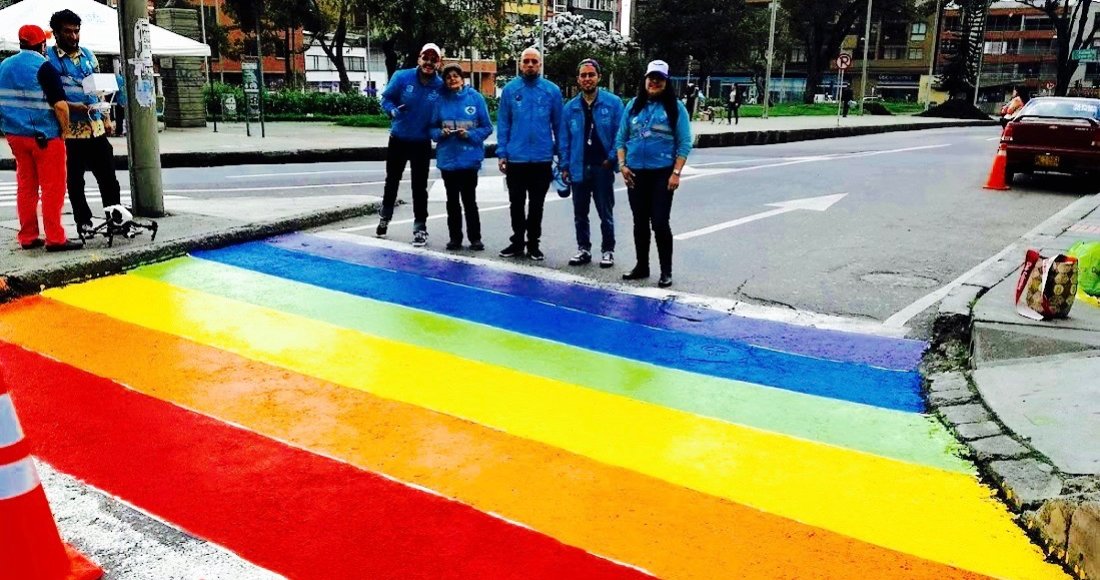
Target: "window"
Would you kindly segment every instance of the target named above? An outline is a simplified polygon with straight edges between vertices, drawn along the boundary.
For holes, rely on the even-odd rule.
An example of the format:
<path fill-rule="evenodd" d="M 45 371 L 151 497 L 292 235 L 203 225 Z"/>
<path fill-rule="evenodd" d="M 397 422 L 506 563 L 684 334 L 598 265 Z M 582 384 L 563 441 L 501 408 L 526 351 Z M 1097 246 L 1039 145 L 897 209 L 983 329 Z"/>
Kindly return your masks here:
<path fill-rule="evenodd" d="M 791 48 L 790 57 L 790 62 L 795 63 L 803 63 L 807 61 L 807 51 L 805 46 L 795 46 Z"/>
<path fill-rule="evenodd" d="M 925 40 L 927 33 L 927 24 L 922 22 L 912 24 L 910 34 L 910 42 L 922 42 Z"/>
<path fill-rule="evenodd" d="M 924 60 L 924 48 L 910 48 L 908 51 L 908 60 Z"/>
<path fill-rule="evenodd" d="M 1007 53 L 1007 47 L 1008 43 L 1005 41 L 993 41 L 984 43 L 984 54 L 1001 55 Z"/>
<path fill-rule="evenodd" d="M 898 60 L 904 58 L 905 54 L 904 52 L 905 48 L 897 46 L 889 46 L 883 48 L 883 59 L 888 60 Z"/>
<path fill-rule="evenodd" d="M 553 11 L 555 14 L 559 13 L 563 13 L 567 12 L 568 8 L 568 4 L 567 0 L 553 0 Z"/>
<path fill-rule="evenodd" d="M 317 71 L 322 70 L 323 63 L 321 62 L 323 58 L 327 61 L 327 58 L 313 55 L 309 55 L 307 58 L 307 70 Z"/>
<path fill-rule="evenodd" d="M 346 70 L 350 72 L 362 72 L 366 70 L 365 65 L 365 57 L 347 56 L 344 59 Z"/>

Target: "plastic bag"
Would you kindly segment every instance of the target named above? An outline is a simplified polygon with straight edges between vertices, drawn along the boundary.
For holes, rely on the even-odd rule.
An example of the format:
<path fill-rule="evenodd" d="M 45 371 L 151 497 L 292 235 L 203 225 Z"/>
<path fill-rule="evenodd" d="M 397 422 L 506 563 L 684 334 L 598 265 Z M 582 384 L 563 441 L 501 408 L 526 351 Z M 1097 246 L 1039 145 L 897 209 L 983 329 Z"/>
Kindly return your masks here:
<path fill-rule="evenodd" d="M 1068 250 L 1068 254 L 1077 258 L 1079 265 L 1079 289 L 1089 296 L 1100 297 L 1100 242 L 1086 242 L 1082 241 L 1075 244 Z"/>
<path fill-rule="evenodd" d="M 1076 258 L 1061 254 L 1048 258 L 1041 256 L 1037 250 L 1028 249 L 1015 292 L 1016 310 L 1020 315 L 1035 320 L 1067 317 L 1076 297 L 1078 278 L 1078 264 Z"/>

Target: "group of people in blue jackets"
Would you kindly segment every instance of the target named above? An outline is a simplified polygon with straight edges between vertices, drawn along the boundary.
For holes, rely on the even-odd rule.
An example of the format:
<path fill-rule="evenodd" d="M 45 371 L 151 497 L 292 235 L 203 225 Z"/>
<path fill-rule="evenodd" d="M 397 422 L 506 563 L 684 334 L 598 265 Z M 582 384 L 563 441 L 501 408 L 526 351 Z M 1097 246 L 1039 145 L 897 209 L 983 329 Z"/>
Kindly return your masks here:
<path fill-rule="evenodd" d="M 594 262 L 589 219 L 590 208 L 594 204 L 600 220 L 601 241 L 598 264 L 603 268 L 613 267 L 616 245 L 613 209 L 615 173 L 622 175 L 633 217 L 636 264 L 621 276 L 628 281 L 650 278 L 651 231 L 657 247 L 660 287 L 672 286 L 673 238 L 670 223 L 671 206 L 692 144 L 690 117 L 668 82 L 670 68 L 663 60 L 650 61 L 637 95 L 624 105 L 622 98 L 600 87 L 602 69 L 595 59 L 585 59 L 577 65 L 578 95 L 564 104 L 560 88 L 542 76 L 542 58 L 538 49 L 528 48 L 519 56 L 520 75 L 503 87 L 497 114 L 497 158 L 508 192 L 512 234 L 500 257 L 544 260 L 540 245 L 545 198 L 555 177 L 569 187 L 560 192 L 573 198 L 577 251 L 568 264 L 579 267 Z M 494 130 L 484 98 L 464 81 L 462 68 L 458 63 L 442 64 L 442 49 L 432 42 L 422 47 L 416 67 L 395 72 L 382 95 L 382 107 L 392 120 L 381 214 L 375 235 L 386 237 L 406 165 L 412 169 L 413 246 L 427 245 L 428 190 L 427 181 L 434 140 L 437 165 L 445 187 L 449 240 L 445 248 L 458 251 L 466 238 L 472 251 L 485 250 L 476 198 L 478 177 L 485 155 L 484 143 Z"/>

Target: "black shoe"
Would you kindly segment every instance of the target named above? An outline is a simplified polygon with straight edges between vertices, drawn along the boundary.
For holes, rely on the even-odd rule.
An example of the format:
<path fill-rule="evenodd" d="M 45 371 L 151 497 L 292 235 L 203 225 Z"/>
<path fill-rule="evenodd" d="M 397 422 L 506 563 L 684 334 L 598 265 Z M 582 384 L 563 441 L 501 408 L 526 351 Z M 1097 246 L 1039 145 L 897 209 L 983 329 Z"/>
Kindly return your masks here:
<path fill-rule="evenodd" d="M 95 234 L 95 230 L 94 226 L 90 223 L 77 224 L 77 230 L 78 234 L 81 239 L 92 238 Z"/>
<path fill-rule="evenodd" d="M 578 266 L 587 264 L 591 263 L 592 259 L 590 251 L 582 249 L 573 257 L 569 260 L 568 264 L 571 266 Z"/>
<path fill-rule="evenodd" d="M 376 228 L 376 237 L 383 238 L 387 237 L 389 220 L 387 219 L 381 219 L 378 224 Z"/>
<path fill-rule="evenodd" d="M 485 245 L 480 241 L 476 241 L 470 243 L 469 249 L 473 251 L 484 251 Z"/>
<path fill-rule="evenodd" d="M 669 287 L 673 284 L 673 280 L 671 274 L 661 274 L 661 275 L 658 281 L 658 287 L 665 288 Z"/>
<path fill-rule="evenodd" d="M 46 244 L 45 248 L 47 252 L 60 252 L 74 250 L 83 249 L 85 245 L 78 241 L 68 240 L 62 244 Z"/>
<path fill-rule="evenodd" d="M 412 246 L 417 247 L 423 247 L 427 245 L 428 237 L 427 231 L 423 230 L 414 231 Z"/>
<path fill-rule="evenodd" d="M 507 247 L 499 252 L 499 256 L 507 258 L 521 257 L 524 255 L 524 251 L 522 247 L 516 244 L 512 244 Z"/>
<path fill-rule="evenodd" d="M 449 241 L 445 246 L 446 250 L 451 251 L 462 250 L 462 242 Z"/>
<path fill-rule="evenodd" d="M 529 247 L 527 253 L 529 258 L 534 261 L 543 261 L 545 257 L 544 255 L 538 247 Z"/>
<path fill-rule="evenodd" d="M 22 249 L 27 250 L 35 249 L 43 246 L 46 243 L 40 238 L 39 238 L 27 243 L 20 243 Z"/>
<path fill-rule="evenodd" d="M 636 266 L 635 268 L 630 271 L 623 274 L 622 277 L 625 280 L 636 280 L 645 279 L 649 277 L 650 273 L 648 269 L 641 268 Z"/>

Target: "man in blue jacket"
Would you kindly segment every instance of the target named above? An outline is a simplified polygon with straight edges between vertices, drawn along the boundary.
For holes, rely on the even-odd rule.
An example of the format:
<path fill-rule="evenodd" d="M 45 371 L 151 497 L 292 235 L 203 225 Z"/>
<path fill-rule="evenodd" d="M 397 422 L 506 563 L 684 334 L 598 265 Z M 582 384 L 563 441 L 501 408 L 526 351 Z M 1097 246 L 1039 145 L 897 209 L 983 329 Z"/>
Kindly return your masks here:
<path fill-rule="evenodd" d="M 582 93 L 564 105 L 560 137 L 559 159 L 565 181 L 571 184 L 573 195 L 574 215 L 578 252 L 568 263 L 574 267 L 592 262 L 589 218 L 590 204 L 594 201 L 601 225 L 601 268 L 611 268 L 614 264 L 615 238 L 613 210 L 614 206 L 614 177 L 616 154 L 615 139 L 623 109 L 622 99 L 610 92 L 598 87 L 601 76 L 599 63 L 593 59 L 585 59 L 579 64 L 577 81 Z"/>
<path fill-rule="evenodd" d="M 442 51 L 435 43 L 424 44 L 419 57 L 417 67 L 396 71 L 383 92 L 381 105 L 392 121 L 387 153 L 385 182 L 381 218 L 376 230 L 377 237 L 386 237 L 406 163 L 411 166 L 414 222 L 414 246 L 424 246 L 427 242 L 428 192 L 427 183 L 432 150 L 429 127 L 434 107 L 440 96 L 443 81 L 437 72 L 441 62 Z"/>
<path fill-rule="evenodd" d="M 498 114 L 498 167 L 505 175 L 509 195 L 512 231 L 511 242 L 499 255 L 503 257 L 521 257 L 525 251 L 531 260 L 540 261 L 545 258 L 540 248 L 543 209 L 546 195 L 552 180 L 552 163 L 558 147 L 557 140 L 562 111 L 562 99 L 560 87 L 541 77 L 541 53 L 532 47 L 522 52 L 520 66 L 521 76 L 508 83 L 501 93 Z"/>

